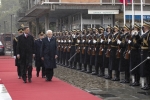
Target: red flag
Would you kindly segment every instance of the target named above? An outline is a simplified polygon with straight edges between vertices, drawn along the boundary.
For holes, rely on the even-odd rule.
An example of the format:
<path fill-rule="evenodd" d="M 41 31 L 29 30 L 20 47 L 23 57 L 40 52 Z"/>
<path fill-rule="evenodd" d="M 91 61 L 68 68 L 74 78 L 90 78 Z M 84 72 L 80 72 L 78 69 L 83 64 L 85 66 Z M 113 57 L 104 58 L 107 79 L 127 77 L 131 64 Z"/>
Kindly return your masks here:
<path fill-rule="evenodd" d="M 132 3 L 132 0 L 125 0 L 125 2 L 126 6 L 129 2 Z M 121 3 L 124 3 L 124 0 L 120 0 Z"/>

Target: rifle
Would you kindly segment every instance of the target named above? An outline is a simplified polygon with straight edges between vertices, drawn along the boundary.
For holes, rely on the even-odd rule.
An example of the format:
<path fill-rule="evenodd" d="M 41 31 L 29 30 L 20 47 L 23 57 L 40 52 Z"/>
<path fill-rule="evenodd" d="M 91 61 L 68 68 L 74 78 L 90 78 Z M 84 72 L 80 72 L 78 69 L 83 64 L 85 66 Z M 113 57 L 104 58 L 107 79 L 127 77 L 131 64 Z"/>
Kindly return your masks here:
<path fill-rule="evenodd" d="M 116 57 L 119 58 L 120 58 L 120 49 L 121 51 L 120 46 L 119 44 L 118 47 L 116 54 Z M 120 39 L 120 33 L 117 38 L 117 40 Z"/>
<path fill-rule="evenodd" d="M 94 46 L 92 50 L 92 55 L 96 55 L 96 44 L 94 42 Z M 96 37 L 94 35 L 94 40 L 96 40 Z"/>
<path fill-rule="evenodd" d="M 91 44 L 89 42 L 88 50 L 87 54 L 88 53 L 89 56 L 91 53 Z M 89 40 L 91 40 L 91 36 L 90 35 Z"/>
<path fill-rule="evenodd" d="M 103 50 L 104 46 L 102 43 L 99 49 L 99 55 L 102 55 L 103 54 Z M 105 40 L 104 39 L 104 34 L 102 34 L 101 39 Z M 100 40 L 100 42 L 101 42 L 101 41 Z"/>
<path fill-rule="evenodd" d="M 130 54 L 131 46 L 132 45 L 128 44 L 128 47 L 125 53 L 125 59 L 129 59 Z M 130 34 L 129 40 L 131 40 L 131 36 Z"/>
<path fill-rule="evenodd" d="M 82 53 L 83 54 L 85 54 L 85 44 L 83 42 Z M 87 38 L 84 36 L 83 39 L 84 40 Z"/>
<path fill-rule="evenodd" d="M 111 45 L 109 43 L 107 49 L 106 53 L 106 57 L 110 57 L 110 53 Z M 109 41 L 110 37 L 110 35 L 108 38 Z"/>

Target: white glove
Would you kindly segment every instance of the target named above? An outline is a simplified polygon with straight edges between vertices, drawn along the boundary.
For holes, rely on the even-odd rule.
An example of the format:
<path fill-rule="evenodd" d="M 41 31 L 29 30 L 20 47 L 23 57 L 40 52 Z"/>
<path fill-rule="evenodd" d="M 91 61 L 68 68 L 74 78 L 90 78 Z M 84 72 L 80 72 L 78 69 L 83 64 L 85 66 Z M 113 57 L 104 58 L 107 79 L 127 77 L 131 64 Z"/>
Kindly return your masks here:
<path fill-rule="evenodd" d="M 89 40 L 88 42 L 89 44 L 91 40 Z"/>
<path fill-rule="evenodd" d="M 95 40 L 93 40 L 94 45 L 97 41 Z"/>
<path fill-rule="evenodd" d="M 108 44 L 111 40 L 112 39 L 108 39 Z"/>
<path fill-rule="evenodd" d="M 85 41 L 86 40 L 82 40 L 83 44 Z"/>
<path fill-rule="evenodd" d="M 12 57 L 15 59 L 16 59 L 16 56 Z"/>
<path fill-rule="evenodd" d="M 75 35 L 73 33 L 73 38 L 75 38 Z"/>
<path fill-rule="evenodd" d="M 60 40 L 57 41 L 60 42 Z"/>
<path fill-rule="evenodd" d="M 66 43 L 66 40 L 64 40 L 64 43 Z"/>
<path fill-rule="evenodd" d="M 131 40 L 128 40 L 128 44 L 132 43 L 131 42 Z"/>
<path fill-rule="evenodd" d="M 121 41 L 119 40 L 117 40 L 117 44 L 121 44 Z"/>
<path fill-rule="evenodd" d="M 79 43 L 80 43 L 80 40 L 76 41 Z"/>
<path fill-rule="evenodd" d="M 63 43 L 63 40 L 60 41 Z"/>
<path fill-rule="evenodd" d="M 72 40 L 69 40 L 69 44 L 71 41 Z"/>
<path fill-rule="evenodd" d="M 101 43 L 105 40 L 101 39 Z"/>

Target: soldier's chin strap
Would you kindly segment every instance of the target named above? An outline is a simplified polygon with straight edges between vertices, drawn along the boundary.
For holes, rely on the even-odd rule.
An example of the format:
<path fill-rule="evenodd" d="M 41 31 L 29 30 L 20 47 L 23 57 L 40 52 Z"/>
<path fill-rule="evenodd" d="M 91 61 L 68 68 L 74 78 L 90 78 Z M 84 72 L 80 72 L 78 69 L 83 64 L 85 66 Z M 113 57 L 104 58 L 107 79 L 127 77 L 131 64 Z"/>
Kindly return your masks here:
<path fill-rule="evenodd" d="M 131 70 L 129 71 L 131 72 L 135 70 L 137 68 L 142 64 L 148 60 L 150 59 L 149 55 L 147 58 L 135 67 Z"/>

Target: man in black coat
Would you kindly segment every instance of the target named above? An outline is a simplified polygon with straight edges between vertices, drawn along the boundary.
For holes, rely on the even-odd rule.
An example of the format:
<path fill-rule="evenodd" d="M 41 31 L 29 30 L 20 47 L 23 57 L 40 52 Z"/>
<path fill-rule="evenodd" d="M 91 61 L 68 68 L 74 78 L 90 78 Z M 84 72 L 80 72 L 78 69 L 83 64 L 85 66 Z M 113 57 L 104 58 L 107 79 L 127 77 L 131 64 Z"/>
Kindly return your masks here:
<path fill-rule="evenodd" d="M 48 30 L 46 33 L 47 37 L 43 39 L 41 50 L 41 58 L 44 62 L 46 77 L 46 81 L 51 81 L 54 73 L 53 70 L 55 67 L 56 69 L 56 58 L 58 57 L 57 54 L 57 45 L 56 40 L 53 36 L 52 38 L 53 34 L 51 30 Z"/>
<path fill-rule="evenodd" d="M 23 31 L 25 32 L 23 34 L 19 36 L 18 40 L 17 49 L 17 57 L 20 61 L 21 70 L 22 78 L 25 84 L 27 81 L 27 77 L 28 75 L 28 81 L 31 82 L 32 74 L 32 60 L 35 55 L 34 52 L 34 40 L 33 36 L 29 34 L 30 30 L 29 27 L 24 27 Z M 26 76 L 27 72 L 29 74 Z"/>
<path fill-rule="evenodd" d="M 39 39 L 35 40 L 35 50 L 34 48 L 35 52 L 35 60 L 36 72 L 37 70 L 36 76 L 39 77 L 40 68 L 42 67 L 42 78 L 46 77 L 45 76 L 45 69 L 43 61 L 41 59 L 40 52 L 42 44 L 42 39 L 44 38 L 44 34 L 45 33 L 41 32 L 39 34 Z"/>
<path fill-rule="evenodd" d="M 19 29 L 18 30 L 18 36 L 14 38 L 13 43 L 13 49 L 14 53 L 13 51 L 15 60 L 15 66 L 17 66 L 18 79 L 21 79 L 21 72 L 20 63 L 18 58 L 16 58 L 17 54 L 17 52 L 16 48 L 17 50 L 18 38 L 23 32 L 22 28 L 21 28 Z"/>

